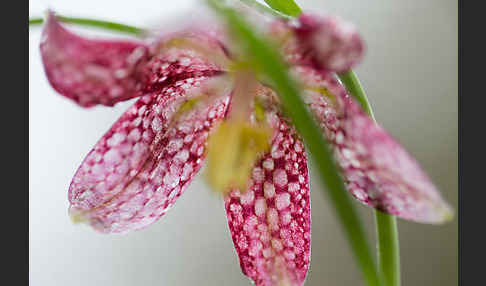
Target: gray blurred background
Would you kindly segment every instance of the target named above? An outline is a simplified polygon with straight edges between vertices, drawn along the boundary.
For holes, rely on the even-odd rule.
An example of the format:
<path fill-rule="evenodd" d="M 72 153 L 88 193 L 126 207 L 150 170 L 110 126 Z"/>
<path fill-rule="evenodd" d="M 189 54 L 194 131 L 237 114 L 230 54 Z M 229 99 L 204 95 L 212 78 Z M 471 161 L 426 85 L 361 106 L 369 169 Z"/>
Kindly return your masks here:
<path fill-rule="evenodd" d="M 122 236 L 108 236 L 97 233 L 85 225 L 73 225 L 68 216 L 67 188 L 74 173 L 88 151 L 132 102 L 120 103 L 114 108 L 100 107 L 84 110 L 58 95 L 50 87 L 44 75 L 39 54 L 40 28 L 32 28 L 29 35 L 29 259 L 31 285 L 60 285 L 81 286 L 92 285 L 249 285 L 249 280 L 241 273 L 229 234 L 221 198 L 212 195 L 199 175 L 172 210 L 155 224 L 144 230 Z M 444 197 L 457 209 L 458 186 L 457 63 L 458 42 L 457 1 L 447 0 L 371 0 L 363 1 L 341 0 L 299 0 L 299 4 L 306 10 L 317 12 L 324 11 L 339 15 L 355 24 L 366 41 L 367 51 L 364 61 L 356 70 L 372 103 L 377 120 L 414 155 L 441 190 Z M 442 226 L 425 225 L 399 220 L 403 285 L 449 286 L 458 284 L 457 214 L 453 222 Z M 312 228 L 312 258 L 306 285 L 362 285 L 361 278 L 340 228 L 326 199 L 311 164 Z M 148 27 L 160 24 L 162 19 L 175 18 L 179 15 L 197 17 L 199 12 L 189 9 L 198 1 L 190 0 L 164 1 L 103 1 L 29 0 L 29 16 L 40 16 L 49 7 L 62 14 L 95 17 Z M 370 242 L 374 243 L 374 227 L 371 209 L 359 205 L 360 212 L 368 227 Z"/>

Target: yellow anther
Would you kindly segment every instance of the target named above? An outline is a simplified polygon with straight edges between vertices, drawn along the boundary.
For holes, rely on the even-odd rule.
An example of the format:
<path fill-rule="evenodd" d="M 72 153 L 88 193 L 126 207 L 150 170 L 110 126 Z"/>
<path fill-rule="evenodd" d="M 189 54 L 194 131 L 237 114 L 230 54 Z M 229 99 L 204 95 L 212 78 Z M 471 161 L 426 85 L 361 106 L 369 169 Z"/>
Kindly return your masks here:
<path fill-rule="evenodd" d="M 254 110 L 256 121 L 260 123 L 264 122 L 265 118 L 265 110 L 262 103 L 260 99 L 256 98 L 255 97 L 254 106 Z"/>
<path fill-rule="evenodd" d="M 229 120 L 231 121 L 221 123 L 217 129 L 210 137 L 208 143 L 208 161 L 207 178 L 209 183 L 216 192 L 226 193 L 230 191 L 234 188 L 238 188 L 242 192 L 246 191 L 253 167 L 259 158 L 270 149 L 270 142 L 272 133 L 271 129 L 264 125 L 253 125 L 243 120 Z"/>

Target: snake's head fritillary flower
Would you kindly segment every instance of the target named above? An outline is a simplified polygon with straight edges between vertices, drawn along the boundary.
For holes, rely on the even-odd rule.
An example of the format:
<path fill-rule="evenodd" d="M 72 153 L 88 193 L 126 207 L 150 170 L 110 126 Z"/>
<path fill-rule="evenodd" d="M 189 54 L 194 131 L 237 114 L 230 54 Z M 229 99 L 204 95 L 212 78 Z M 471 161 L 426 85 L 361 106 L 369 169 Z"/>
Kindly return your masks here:
<path fill-rule="evenodd" d="M 201 26 L 179 31 L 152 41 L 125 41 L 89 39 L 73 34 L 61 25 L 51 12 L 44 29 L 41 52 L 47 78 L 55 90 L 83 107 L 98 105 L 112 106 L 118 102 L 137 97 L 136 101 L 94 146 L 76 172 L 69 188 L 70 213 L 75 221 L 84 221 L 102 233 L 125 233 L 146 227 L 166 213 L 184 191 L 201 167 L 205 158 L 209 157 L 208 180 L 213 187 L 223 192 L 229 228 L 243 273 L 252 279 L 256 285 L 303 285 L 310 263 L 310 201 L 307 159 L 303 143 L 290 121 L 283 113 L 276 93 L 237 63 L 237 56 L 224 36 Z M 440 223 L 450 216 L 450 208 L 413 158 L 379 126 L 364 114 L 360 107 L 347 93 L 334 74 L 351 68 L 362 56 L 363 44 L 355 29 L 332 17 L 320 18 L 305 14 L 295 21 L 276 21 L 267 29 L 267 35 L 281 44 L 282 54 L 292 67 L 292 72 L 302 83 L 302 94 L 332 144 L 335 155 L 350 193 L 363 203 L 403 218 L 421 222 Z"/>

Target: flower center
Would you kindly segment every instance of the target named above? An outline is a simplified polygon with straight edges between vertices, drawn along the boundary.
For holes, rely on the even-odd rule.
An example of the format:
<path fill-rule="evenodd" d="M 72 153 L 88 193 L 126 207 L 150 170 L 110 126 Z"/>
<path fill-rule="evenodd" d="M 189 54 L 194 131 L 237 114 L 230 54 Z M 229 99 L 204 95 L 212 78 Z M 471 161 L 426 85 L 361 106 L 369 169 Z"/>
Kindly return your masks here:
<path fill-rule="evenodd" d="M 236 188 L 243 192 L 247 190 L 248 185 L 255 162 L 266 152 L 270 149 L 270 142 L 272 131 L 266 125 L 249 123 L 248 120 L 234 119 L 228 121 L 222 122 L 211 136 L 208 143 L 208 166 L 207 179 L 215 191 L 225 194 Z"/>
<path fill-rule="evenodd" d="M 273 132 L 271 128 L 265 123 L 265 111 L 262 104 L 256 95 L 259 84 L 255 79 L 252 73 L 243 68 L 237 68 L 233 74 L 235 84 L 229 113 L 225 122 L 221 123 L 210 137 L 208 143 L 208 168 L 207 175 L 208 181 L 215 191 L 226 194 L 236 187 L 243 193 L 247 190 L 252 170 L 256 163 L 270 148 L 270 143 Z"/>

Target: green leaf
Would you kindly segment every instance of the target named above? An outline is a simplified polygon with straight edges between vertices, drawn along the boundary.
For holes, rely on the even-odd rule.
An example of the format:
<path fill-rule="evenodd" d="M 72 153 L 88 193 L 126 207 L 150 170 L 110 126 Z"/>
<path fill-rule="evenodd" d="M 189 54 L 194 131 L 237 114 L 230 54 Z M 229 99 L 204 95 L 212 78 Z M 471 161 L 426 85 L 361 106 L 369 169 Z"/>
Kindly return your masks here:
<path fill-rule="evenodd" d="M 299 6 L 292 0 L 264 0 L 269 6 L 278 11 L 284 14 L 292 17 L 296 17 L 297 16 L 302 12 Z"/>
<path fill-rule="evenodd" d="M 143 35 L 146 31 L 143 29 L 136 27 L 109 21 L 94 19 L 87 18 L 69 17 L 58 15 L 56 15 L 59 21 L 66 23 L 74 24 L 82 26 L 92 27 L 96 28 L 109 30 L 124 33 L 131 34 L 137 36 Z M 29 26 L 34 25 L 38 25 L 43 23 L 45 19 L 39 18 L 30 18 L 29 21 Z"/>
<path fill-rule="evenodd" d="M 29 26 L 32 25 L 36 25 L 41 24 L 43 23 L 43 19 L 41 18 L 30 18 L 29 21 Z"/>
<path fill-rule="evenodd" d="M 239 0 L 242 2 L 246 5 L 251 7 L 260 12 L 263 14 L 267 14 L 273 16 L 282 18 L 286 19 L 290 19 L 293 17 L 288 16 L 277 11 L 267 6 L 260 3 L 255 0 Z"/>

